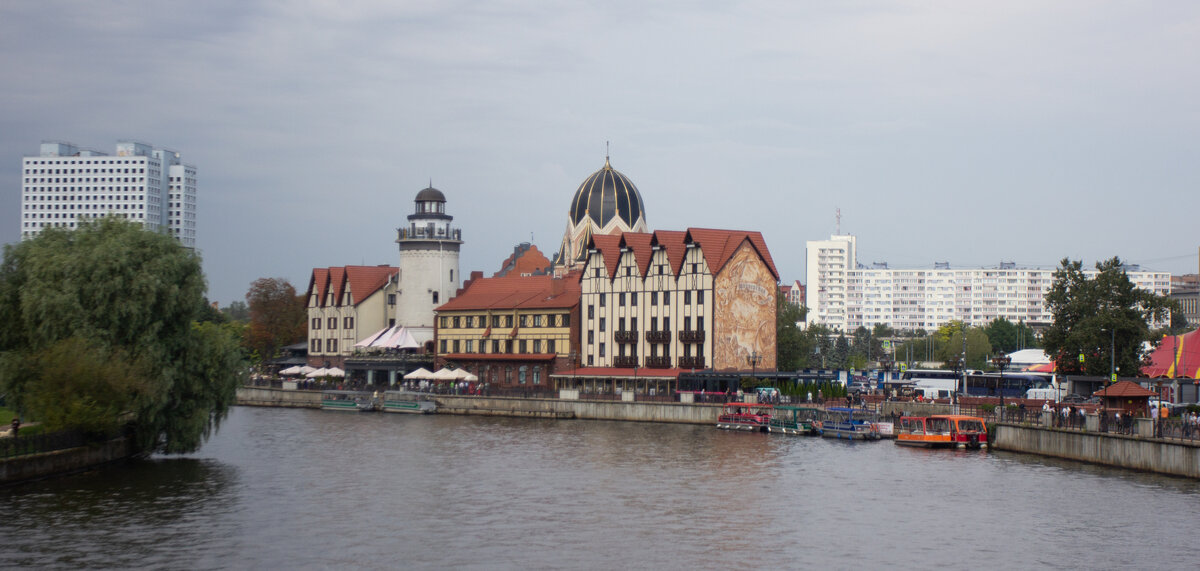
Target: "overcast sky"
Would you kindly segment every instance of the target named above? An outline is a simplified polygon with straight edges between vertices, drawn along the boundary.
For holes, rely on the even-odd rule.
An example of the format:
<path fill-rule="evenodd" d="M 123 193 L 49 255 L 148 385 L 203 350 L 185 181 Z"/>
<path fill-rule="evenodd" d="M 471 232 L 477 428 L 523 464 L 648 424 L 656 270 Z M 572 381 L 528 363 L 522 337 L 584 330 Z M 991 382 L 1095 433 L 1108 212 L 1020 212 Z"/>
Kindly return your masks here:
<path fill-rule="evenodd" d="M 303 290 L 314 266 L 399 263 L 395 231 L 413 211 L 413 197 L 432 180 L 464 235 L 460 270 L 495 272 L 517 243 L 531 240 L 549 256 L 561 241 L 569 201 L 580 182 L 604 164 L 605 142 L 611 140 L 611 163 L 640 187 L 651 229 L 720 228 L 762 230 L 784 281 L 804 280 L 805 242 L 834 234 L 839 207 L 842 232 L 858 235 L 860 262 L 887 261 L 893 267 L 994 266 L 1001 261 L 1051 267 L 1064 257 L 1092 262 L 1115 255 L 1149 269 L 1194 274 L 1200 237 L 1200 2 L 789 1 L 771 2 L 334 1 L 66 2 L 41 0 L 0 4 L 0 212 L 0 242 L 20 238 L 20 157 L 37 154 L 41 140 L 61 140 L 112 153 L 117 140 L 139 140 L 178 151 L 199 170 L 199 243 L 213 301 L 242 300 L 251 280 L 282 276 Z"/>

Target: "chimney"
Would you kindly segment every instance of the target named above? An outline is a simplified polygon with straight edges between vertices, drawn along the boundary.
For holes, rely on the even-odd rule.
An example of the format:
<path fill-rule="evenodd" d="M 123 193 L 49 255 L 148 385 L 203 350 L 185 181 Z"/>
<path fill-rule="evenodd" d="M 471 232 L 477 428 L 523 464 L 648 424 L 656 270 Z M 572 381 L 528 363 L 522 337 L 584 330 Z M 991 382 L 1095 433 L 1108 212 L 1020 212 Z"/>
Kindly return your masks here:
<path fill-rule="evenodd" d="M 565 280 L 560 277 L 552 277 L 550 281 L 550 290 L 551 298 L 562 294 L 565 292 Z"/>

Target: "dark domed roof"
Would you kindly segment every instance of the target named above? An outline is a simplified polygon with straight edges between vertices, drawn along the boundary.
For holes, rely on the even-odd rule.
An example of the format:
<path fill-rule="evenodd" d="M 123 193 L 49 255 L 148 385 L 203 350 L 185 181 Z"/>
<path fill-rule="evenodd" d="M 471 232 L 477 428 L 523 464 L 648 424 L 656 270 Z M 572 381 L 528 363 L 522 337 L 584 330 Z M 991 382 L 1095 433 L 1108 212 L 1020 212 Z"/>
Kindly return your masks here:
<path fill-rule="evenodd" d="M 444 194 L 431 186 L 420 191 L 416 196 L 415 201 L 420 202 L 432 201 L 441 202 L 446 202 Z"/>
<path fill-rule="evenodd" d="M 643 203 L 638 189 L 626 176 L 612 168 L 607 158 L 604 167 L 591 175 L 580 185 L 571 203 L 569 214 L 572 224 L 578 224 L 588 216 L 601 228 L 604 228 L 615 216 L 619 216 L 631 229 L 643 214 Z"/>

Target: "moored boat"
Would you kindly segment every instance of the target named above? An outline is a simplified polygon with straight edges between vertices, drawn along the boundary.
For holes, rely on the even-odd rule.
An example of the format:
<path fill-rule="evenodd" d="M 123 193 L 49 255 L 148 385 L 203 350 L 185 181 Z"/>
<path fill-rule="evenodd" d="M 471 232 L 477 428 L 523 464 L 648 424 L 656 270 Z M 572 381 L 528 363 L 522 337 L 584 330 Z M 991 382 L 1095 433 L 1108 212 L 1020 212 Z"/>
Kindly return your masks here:
<path fill-rule="evenodd" d="M 987 446 L 986 422 L 981 418 L 961 415 L 933 415 L 926 417 L 901 417 L 896 438 L 896 445 L 930 448 L 960 448 L 979 449 Z"/>
<path fill-rule="evenodd" d="M 374 411 L 377 403 L 371 392 L 347 390 L 327 390 L 322 392 L 321 410 L 349 411 Z"/>
<path fill-rule="evenodd" d="M 814 407 L 790 406 L 775 406 L 772 411 L 768 426 L 768 432 L 791 435 L 811 435 L 816 434 L 814 424 L 821 409 Z"/>
<path fill-rule="evenodd" d="M 717 428 L 730 430 L 767 431 L 771 417 L 772 405 L 737 402 L 726 403 L 722 412 L 718 417 Z"/>
<path fill-rule="evenodd" d="M 385 391 L 382 409 L 385 412 L 419 414 L 430 414 L 436 412 L 436 404 L 421 394 L 404 391 Z"/>
<path fill-rule="evenodd" d="M 870 413 L 858 409 L 842 407 L 832 407 L 824 410 L 816 427 L 822 436 L 828 438 L 859 440 L 880 440 L 880 432 L 875 422 L 868 417 Z"/>

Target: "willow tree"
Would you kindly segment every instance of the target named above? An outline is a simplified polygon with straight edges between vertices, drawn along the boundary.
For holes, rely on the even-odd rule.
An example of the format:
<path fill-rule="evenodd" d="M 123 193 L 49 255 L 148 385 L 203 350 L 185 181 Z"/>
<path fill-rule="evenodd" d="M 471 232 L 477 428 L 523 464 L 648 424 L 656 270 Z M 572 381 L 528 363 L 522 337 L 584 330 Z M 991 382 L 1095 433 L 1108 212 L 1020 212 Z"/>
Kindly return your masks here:
<path fill-rule="evenodd" d="M 0 386 L 14 403 L 34 417 L 52 419 L 58 424 L 80 426 L 95 424 L 97 415 L 116 415 L 120 424 L 129 426 L 144 451 L 184 452 L 196 449 L 224 417 L 245 368 L 237 338 L 216 323 L 197 323 L 205 305 L 205 283 L 198 257 L 170 237 L 121 220 L 106 217 L 71 230 L 48 228 L 34 239 L 6 247 L 0 273 Z M 96 371 L 63 363 L 72 350 L 80 353 L 88 363 L 105 362 L 103 378 L 96 378 Z M 61 412 L 88 400 L 105 404 L 73 418 Z M 113 367 L 126 372 L 127 379 L 114 378 Z"/>

